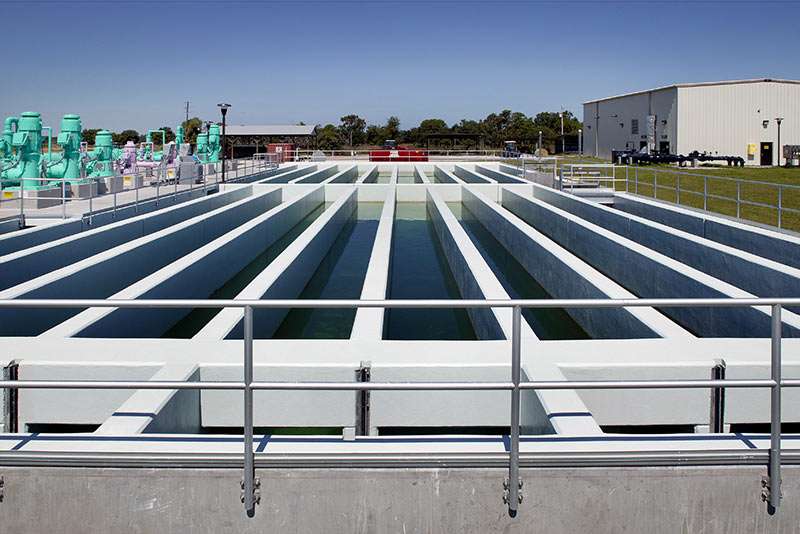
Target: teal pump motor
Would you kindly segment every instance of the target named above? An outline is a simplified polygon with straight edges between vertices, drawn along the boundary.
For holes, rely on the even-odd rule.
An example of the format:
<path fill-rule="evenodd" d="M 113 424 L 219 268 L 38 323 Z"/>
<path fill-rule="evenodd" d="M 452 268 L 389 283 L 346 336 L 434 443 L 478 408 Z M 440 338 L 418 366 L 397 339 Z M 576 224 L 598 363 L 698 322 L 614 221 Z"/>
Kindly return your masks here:
<path fill-rule="evenodd" d="M 95 141 L 95 148 L 93 152 L 93 166 L 90 177 L 105 177 L 114 175 L 112 165 L 114 158 L 113 140 L 110 132 L 103 130 L 96 133 Z"/>
<path fill-rule="evenodd" d="M 182 125 L 181 125 L 177 127 L 176 138 L 176 144 L 179 146 L 184 143 L 184 129 Z"/>
<path fill-rule="evenodd" d="M 13 161 L 13 156 L 14 152 L 13 145 L 13 134 L 12 125 L 17 126 L 20 119 L 17 117 L 8 117 L 5 121 L 5 127 L 0 138 L 0 166 L 4 166 Z"/>
<path fill-rule="evenodd" d="M 209 147 L 208 142 L 208 134 L 198 134 L 197 139 L 196 149 L 195 156 L 199 162 L 204 163 L 208 163 L 208 151 Z"/>
<path fill-rule="evenodd" d="M 32 189 L 39 187 L 40 169 L 42 158 L 40 152 L 42 144 L 42 122 L 40 114 L 36 112 L 23 112 L 20 118 L 10 118 L 12 122 L 6 121 L 7 128 L 10 129 L 10 124 L 16 124 L 16 130 L 11 136 L 11 146 L 15 154 L 9 165 L 3 167 L 2 180 L 13 180 L 3 182 L 4 188 L 19 186 L 21 180 L 25 180 L 24 187 Z M 6 131 L 2 137 L 7 138 Z"/>
<path fill-rule="evenodd" d="M 220 139 L 220 126 L 214 124 L 209 127 L 208 136 L 208 155 L 207 162 L 218 162 L 219 160 L 221 148 Z"/>
<path fill-rule="evenodd" d="M 74 182 L 80 181 L 80 160 L 81 156 L 80 147 L 82 139 L 81 131 L 82 125 L 79 115 L 68 114 L 63 116 L 61 124 L 61 130 L 57 138 L 57 142 L 60 146 L 62 150 L 60 159 L 47 165 L 46 172 L 48 178 L 62 178 L 67 181 Z"/>

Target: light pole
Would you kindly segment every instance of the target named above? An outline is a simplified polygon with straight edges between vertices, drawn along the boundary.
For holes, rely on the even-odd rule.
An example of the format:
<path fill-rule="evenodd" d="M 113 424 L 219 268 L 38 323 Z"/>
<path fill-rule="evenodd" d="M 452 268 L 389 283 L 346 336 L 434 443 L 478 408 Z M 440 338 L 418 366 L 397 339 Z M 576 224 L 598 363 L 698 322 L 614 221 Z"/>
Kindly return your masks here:
<path fill-rule="evenodd" d="M 777 123 L 778 132 L 777 137 L 777 143 L 778 165 L 780 168 L 781 162 L 781 151 L 780 136 L 780 132 L 781 124 L 783 120 L 783 117 L 779 117 L 775 119 Z"/>
<path fill-rule="evenodd" d="M 226 182 L 225 174 L 226 166 L 226 116 L 228 109 L 232 106 L 227 103 L 221 103 L 217 105 L 221 108 L 222 120 L 222 136 L 221 141 L 222 151 L 222 183 Z"/>
<path fill-rule="evenodd" d="M 565 153 L 565 149 L 564 130 L 564 119 L 563 114 L 564 116 L 563 104 L 560 111 L 561 129 L 562 149 L 562 153 Z"/>
<path fill-rule="evenodd" d="M 539 131 L 538 148 L 538 157 L 542 157 L 542 131 Z"/>
<path fill-rule="evenodd" d="M 581 164 L 582 162 L 582 129 L 578 129 L 579 153 L 579 159 L 578 163 Z"/>

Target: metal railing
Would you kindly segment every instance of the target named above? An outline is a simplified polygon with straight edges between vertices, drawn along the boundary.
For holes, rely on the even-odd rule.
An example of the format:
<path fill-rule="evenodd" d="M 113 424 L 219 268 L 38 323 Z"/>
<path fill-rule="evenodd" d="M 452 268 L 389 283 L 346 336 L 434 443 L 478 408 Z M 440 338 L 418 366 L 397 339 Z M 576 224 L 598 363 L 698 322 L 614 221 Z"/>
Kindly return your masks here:
<path fill-rule="evenodd" d="M 479 390 L 507 390 L 511 392 L 510 421 L 510 444 L 508 456 L 509 476 L 505 498 L 511 515 L 516 514 L 520 501 L 520 395 L 522 390 L 703 388 L 771 388 L 770 419 L 770 444 L 767 476 L 763 481 L 762 497 L 774 510 L 780 506 L 781 432 L 781 391 L 783 387 L 800 387 L 800 379 L 783 379 L 781 372 L 781 311 L 784 306 L 800 306 L 800 298 L 760 298 L 738 299 L 707 298 L 703 299 L 578 299 L 442 300 L 122 300 L 57 299 L 41 300 L 0 300 L 0 308 L 203 308 L 243 308 L 243 382 L 124 381 L 120 380 L 0 380 L 0 388 L 71 389 L 153 389 L 242 390 L 244 398 L 244 453 L 243 502 L 248 515 L 252 516 L 260 496 L 256 486 L 253 434 L 253 390 L 378 390 L 382 391 Z M 511 376 L 509 382 L 257 382 L 253 380 L 253 310 L 259 308 L 462 308 L 513 308 L 510 358 Z M 770 306 L 771 312 L 770 379 L 668 380 L 521 381 L 521 308 L 731 307 Z"/>
<path fill-rule="evenodd" d="M 134 212 L 138 214 L 140 203 L 153 200 L 156 206 L 165 198 L 171 198 L 176 202 L 179 193 L 186 191 L 191 195 L 194 190 L 201 188 L 205 196 L 208 186 L 220 184 L 222 162 L 210 163 L 198 163 L 195 172 L 188 176 L 181 176 L 182 167 L 161 165 L 130 172 L 123 172 L 114 164 L 114 175 L 99 177 L 86 176 L 84 167 L 77 181 L 60 178 L 14 178 L 0 179 L 0 186 L 9 183 L 16 184 L 12 192 L 5 187 L 0 202 L 0 208 L 9 203 L 19 202 L 19 227 L 24 229 L 26 216 L 25 201 L 36 201 L 39 197 L 24 196 L 26 192 L 44 189 L 40 187 L 33 188 L 30 184 L 35 182 L 38 187 L 52 184 L 59 189 L 60 196 L 40 197 L 45 201 L 49 200 L 57 203 L 41 208 L 27 209 L 29 215 L 33 211 L 40 217 L 68 218 L 67 204 L 82 201 L 88 201 L 87 209 L 80 212 L 90 226 L 98 213 L 111 212 L 112 219 L 116 219 L 117 210 L 124 206 L 133 206 Z M 226 161 L 227 182 L 236 183 L 258 174 L 276 170 L 280 166 L 276 154 L 258 154 L 252 157 Z M 96 200 L 111 198 L 112 206 L 96 209 Z M 118 203 L 119 196 L 127 193 L 135 193 L 133 198 L 125 198 L 125 204 Z M 82 196 L 74 193 L 82 186 L 88 186 L 89 194 Z M 61 205 L 60 216 L 52 211 L 41 212 L 57 205 Z"/>
<path fill-rule="evenodd" d="M 647 196 L 639 192 L 640 188 L 652 190 L 653 198 L 685 206 L 699 208 L 702 200 L 702 210 L 709 211 L 709 200 L 715 200 L 724 203 L 735 203 L 735 218 L 742 218 L 742 206 L 751 206 L 777 211 L 777 228 L 784 228 L 785 213 L 800 215 L 800 209 L 784 206 L 784 200 L 790 195 L 794 196 L 795 201 L 800 201 L 800 186 L 767 182 L 746 180 L 717 176 L 667 170 L 645 169 L 625 166 L 618 169 L 625 168 L 626 192 Z M 752 186 L 777 190 L 777 204 L 770 204 L 742 198 L 742 190 Z M 709 181 L 719 181 L 723 189 L 730 190 L 731 196 L 709 192 Z M 674 201 L 658 197 L 659 191 L 669 191 L 674 193 Z M 687 202 L 691 198 L 699 199 L 697 203 Z M 647 175 L 652 181 L 645 179 L 643 175 Z M 694 187 L 687 187 L 687 183 L 694 185 Z M 684 202 L 680 201 L 683 194 Z"/>

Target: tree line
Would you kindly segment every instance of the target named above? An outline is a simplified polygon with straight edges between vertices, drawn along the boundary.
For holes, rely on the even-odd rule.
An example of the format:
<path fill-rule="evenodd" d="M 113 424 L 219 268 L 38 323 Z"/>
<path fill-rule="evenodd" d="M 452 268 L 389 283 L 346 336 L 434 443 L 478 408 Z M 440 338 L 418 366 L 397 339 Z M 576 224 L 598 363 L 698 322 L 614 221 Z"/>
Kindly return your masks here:
<path fill-rule="evenodd" d="M 395 116 L 389 117 L 384 125 L 367 125 L 366 121 L 357 115 L 353 114 L 341 117 L 339 125 L 329 124 L 318 127 L 317 147 L 326 150 L 333 150 L 366 145 L 381 146 L 386 139 L 394 139 L 400 144 L 423 148 L 427 146 L 427 135 L 432 134 L 463 133 L 483 135 L 485 148 L 500 148 L 505 140 L 517 140 L 530 147 L 542 132 L 542 138 L 553 138 L 561 134 L 561 116 L 559 112 L 542 112 L 531 118 L 522 113 L 504 110 L 502 112 L 489 114 L 485 119 L 477 120 L 463 119 L 450 127 L 444 120 L 435 118 L 423 120 L 418 126 L 406 130 L 400 129 L 400 119 Z M 564 111 L 564 134 L 576 134 L 583 124 L 569 111 Z M 478 141 L 473 139 L 463 139 L 458 141 L 459 147 L 474 148 Z M 434 148 L 451 146 L 451 140 L 432 140 L 430 146 Z"/>

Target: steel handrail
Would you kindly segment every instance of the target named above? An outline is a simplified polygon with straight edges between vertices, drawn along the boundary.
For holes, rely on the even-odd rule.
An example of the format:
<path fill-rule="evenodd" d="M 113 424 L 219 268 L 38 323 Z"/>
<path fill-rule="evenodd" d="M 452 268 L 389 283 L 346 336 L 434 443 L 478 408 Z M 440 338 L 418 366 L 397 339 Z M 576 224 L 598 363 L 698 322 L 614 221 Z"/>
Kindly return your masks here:
<path fill-rule="evenodd" d="M 253 447 L 253 390 L 507 390 L 511 392 L 510 450 L 508 455 L 509 477 L 507 500 L 510 513 L 516 514 L 519 501 L 519 455 L 520 395 L 522 390 L 553 389 L 633 389 L 674 388 L 767 387 L 771 388 L 769 474 L 766 478 L 764 497 L 775 510 L 780 503 L 781 431 L 781 387 L 800 387 L 800 380 L 784 380 L 781 375 L 782 307 L 800 305 L 800 298 L 749 298 L 737 299 L 707 298 L 703 299 L 597 299 L 419 300 L 304 300 L 241 300 L 179 299 L 175 300 L 51 299 L 0 300 L 0 308 L 38 307 L 173 308 L 244 308 L 244 380 L 240 382 L 106 381 L 0 381 L 0 388 L 186 389 L 211 389 L 244 390 L 244 503 L 248 516 L 255 512 L 255 459 Z M 257 308 L 509 308 L 513 309 L 511 345 L 511 382 L 352 383 L 346 382 L 254 382 L 253 377 L 253 310 Z M 579 308 L 644 307 L 670 307 L 769 306 L 771 310 L 771 379 L 586 381 L 521 381 L 521 308 Z"/>

